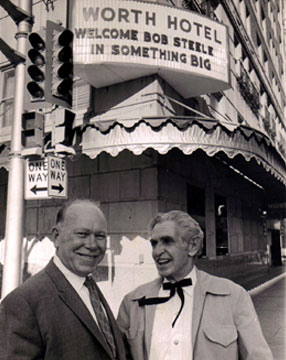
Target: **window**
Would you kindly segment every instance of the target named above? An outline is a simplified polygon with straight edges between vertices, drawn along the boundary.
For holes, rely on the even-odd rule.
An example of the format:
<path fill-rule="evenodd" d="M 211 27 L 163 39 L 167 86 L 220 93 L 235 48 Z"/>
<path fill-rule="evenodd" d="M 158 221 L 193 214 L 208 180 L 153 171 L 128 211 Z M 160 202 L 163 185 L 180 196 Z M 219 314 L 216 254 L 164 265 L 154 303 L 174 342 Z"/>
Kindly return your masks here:
<path fill-rule="evenodd" d="M 258 34 L 256 34 L 257 36 L 256 37 L 257 41 L 257 45 L 258 47 L 261 46 L 261 42 L 260 38 Z"/>
<path fill-rule="evenodd" d="M 4 127 L 8 126 L 12 124 L 13 110 L 14 94 L 15 76 L 15 72 L 14 70 L 10 70 L 3 73 L 2 72 L 3 79 L 3 83 L 2 81 L 3 86 L 1 90 L 1 95 L 2 95 L 0 103 L 0 127 Z"/>
<path fill-rule="evenodd" d="M 234 45 L 236 48 L 239 44 L 240 43 L 238 38 L 236 34 L 234 34 Z"/>
<path fill-rule="evenodd" d="M 264 21 L 266 17 L 265 16 L 264 10 L 262 6 L 261 7 L 261 20 Z"/>
<path fill-rule="evenodd" d="M 246 6 L 246 17 L 247 19 L 250 15 L 250 14 L 247 4 Z"/>
<path fill-rule="evenodd" d="M 237 116 L 238 123 L 240 123 L 240 124 L 244 123 L 245 120 L 244 119 L 241 114 L 238 113 Z"/>
<path fill-rule="evenodd" d="M 91 90 L 91 86 L 87 83 L 81 79 L 76 79 L 75 81 L 74 79 L 73 90 L 73 110 L 87 109 L 90 105 Z"/>
<path fill-rule="evenodd" d="M 247 55 L 244 49 L 242 49 L 242 61 L 244 61 L 246 59 Z"/>
<path fill-rule="evenodd" d="M 269 107 L 272 103 L 270 98 L 268 94 L 267 95 L 267 107 Z"/>

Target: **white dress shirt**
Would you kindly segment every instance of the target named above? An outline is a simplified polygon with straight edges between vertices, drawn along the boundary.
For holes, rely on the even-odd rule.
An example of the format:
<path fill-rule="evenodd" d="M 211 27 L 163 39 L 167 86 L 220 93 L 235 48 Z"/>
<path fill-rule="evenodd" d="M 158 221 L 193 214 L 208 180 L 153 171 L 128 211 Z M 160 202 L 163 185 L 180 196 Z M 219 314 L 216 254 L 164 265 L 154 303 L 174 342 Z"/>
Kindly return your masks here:
<path fill-rule="evenodd" d="M 54 263 L 57 267 L 63 274 L 80 297 L 88 309 L 92 316 L 96 322 L 97 324 L 97 320 L 90 300 L 89 292 L 88 288 L 84 285 L 85 279 L 85 277 L 83 277 L 79 276 L 72 272 L 65 266 L 57 255 L 56 256 L 55 254 L 53 259 Z"/>
<path fill-rule="evenodd" d="M 193 299 L 194 287 L 196 283 L 196 271 L 194 267 L 190 273 L 184 278 L 192 278 L 192 286 L 183 287 L 184 296 L 185 300 L 183 309 L 173 328 L 172 324 L 181 307 L 181 300 L 177 293 L 169 300 L 165 303 L 159 304 L 156 307 L 153 329 L 151 339 L 150 360 L 193 360 L 192 351 L 192 326 L 193 304 Z M 166 297 L 170 295 L 170 290 L 164 290 L 161 286 L 158 297 Z"/>

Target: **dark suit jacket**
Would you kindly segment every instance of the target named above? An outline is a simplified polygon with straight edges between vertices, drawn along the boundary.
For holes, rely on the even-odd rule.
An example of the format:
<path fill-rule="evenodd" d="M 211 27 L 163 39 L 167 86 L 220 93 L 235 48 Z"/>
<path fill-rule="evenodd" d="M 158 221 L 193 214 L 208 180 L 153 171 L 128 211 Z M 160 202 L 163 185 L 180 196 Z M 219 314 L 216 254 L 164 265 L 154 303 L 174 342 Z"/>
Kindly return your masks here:
<path fill-rule="evenodd" d="M 46 268 L 25 282 L 6 297 L 2 302 L 0 308 L 0 360 L 31 360 L 35 359 L 56 360 L 110 360 L 114 358 L 95 322 L 88 310 L 74 289 L 51 260 Z M 118 352 L 118 359 L 125 360 L 125 353 L 121 335 L 114 318 L 102 294 L 101 298 L 110 321 Z"/>

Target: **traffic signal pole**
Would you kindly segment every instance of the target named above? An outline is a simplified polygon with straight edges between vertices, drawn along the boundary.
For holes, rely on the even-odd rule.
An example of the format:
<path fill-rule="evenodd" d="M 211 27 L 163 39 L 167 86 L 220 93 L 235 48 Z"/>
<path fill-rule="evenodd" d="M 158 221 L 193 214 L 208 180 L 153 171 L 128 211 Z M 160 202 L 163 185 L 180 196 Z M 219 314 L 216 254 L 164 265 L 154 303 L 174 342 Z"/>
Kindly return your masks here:
<path fill-rule="evenodd" d="M 24 200 L 24 161 L 21 155 L 22 147 L 21 137 L 22 125 L 22 116 L 24 104 L 25 72 L 25 64 L 21 62 L 16 65 L 15 76 L 14 108 L 12 128 L 9 168 L 7 205 L 6 220 L 5 245 L 4 265 L 3 270 L 2 292 L 1 297 L 4 297 L 21 283 L 22 279 L 22 262 L 23 228 Z M 20 0 L 19 4 L 19 8 L 12 8 L 11 12 L 6 9 L 11 17 L 16 21 L 17 25 L 17 32 L 15 36 L 17 41 L 17 51 L 22 54 L 26 54 L 27 38 L 32 26 L 31 22 L 32 16 L 32 0 Z M 29 17 L 17 21 L 17 11 L 21 12 L 21 8 Z M 5 5 L 10 2 L 6 0 Z"/>

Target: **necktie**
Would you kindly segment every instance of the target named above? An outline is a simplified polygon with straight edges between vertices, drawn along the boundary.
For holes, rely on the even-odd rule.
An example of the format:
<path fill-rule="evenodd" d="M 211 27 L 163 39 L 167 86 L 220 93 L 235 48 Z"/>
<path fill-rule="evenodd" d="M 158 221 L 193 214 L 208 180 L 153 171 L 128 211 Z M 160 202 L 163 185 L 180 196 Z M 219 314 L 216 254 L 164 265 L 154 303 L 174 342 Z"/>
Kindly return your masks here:
<path fill-rule="evenodd" d="M 157 304 L 164 303 L 171 299 L 175 294 L 177 290 L 177 293 L 181 300 L 181 306 L 179 311 L 177 315 L 172 323 L 173 328 L 179 316 L 180 315 L 184 305 L 184 293 L 182 287 L 188 286 L 192 285 L 192 280 L 189 278 L 176 282 L 173 283 L 169 282 L 167 283 L 163 283 L 163 289 L 166 290 L 170 290 L 170 295 L 167 297 L 161 297 L 147 298 L 147 300 L 144 296 L 143 298 L 139 299 L 139 306 L 152 305 Z"/>
<path fill-rule="evenodd" d="M 103 309 L 99 296 L 96 285 L 92 277 L 86 277 L 86 281 L 85 279 L 84 285 L 88 288 L 91 302 L 98 322 L 98 324 L 106 340 L 111 349 L 114 356 L 115 358 L 116 356 L 116 348 L 114 339 L 108 319 Z"/>

